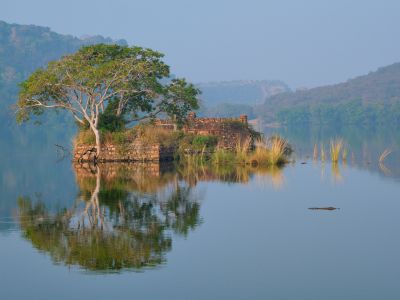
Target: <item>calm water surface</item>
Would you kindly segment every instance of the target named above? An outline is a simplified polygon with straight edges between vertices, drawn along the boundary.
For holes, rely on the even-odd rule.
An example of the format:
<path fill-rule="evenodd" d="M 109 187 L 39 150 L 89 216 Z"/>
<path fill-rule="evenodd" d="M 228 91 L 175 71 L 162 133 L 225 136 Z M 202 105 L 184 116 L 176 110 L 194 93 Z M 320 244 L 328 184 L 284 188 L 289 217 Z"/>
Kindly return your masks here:
<path fill-rule="evenodd" d="M 128 298 L 155 299 L 400 299 L 400 197 L 400 185 L 396 171 L 396 157 L 390 157 L 383 170 L 373 158 L 386 146 L 371 151 L 371 162 L 356 149 L 356 159 L 345 164 L 334 165 L 310 160 L 311 150 L 304 146 L 317 141 L 296 145 L 302 149 L 294 162 L 281 169 L 227 168 L 176 168 L 172 166 L 132 165 L 72 166 L 68 159 L 58 162 L 51 149 L 43 151 L 35 159 L 23 152 L 10 154 L 12 159 L 1 162 L 0 239 L 0 299 L 117 299 Z M 335 211 L 314 211 L 309 207 L 339 207 Z M 364 143 L 378 144 L 368 138 Z"/>

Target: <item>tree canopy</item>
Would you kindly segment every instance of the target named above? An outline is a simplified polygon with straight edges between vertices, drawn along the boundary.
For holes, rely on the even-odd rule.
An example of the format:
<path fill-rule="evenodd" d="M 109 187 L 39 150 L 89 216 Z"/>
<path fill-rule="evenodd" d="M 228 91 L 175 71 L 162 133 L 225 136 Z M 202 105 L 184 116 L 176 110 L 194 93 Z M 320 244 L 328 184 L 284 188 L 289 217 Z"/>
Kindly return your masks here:
<path fill-rule="evenodd" d="M 33 115 L 41 115 L 46 109 L 65 110 L 71 113 L 77 122 L 82 125 L 87 124 L 96 136 L 97 153 L 100 154 L 100 145 L 99 124 L 102 115 L 106 112 L 108 116 L 102 121 L 112 121 L 121 120 L 126 123 L 154 117 L 161 113 L 166 114 L 178 122 L 182 121 L 188 111 L 198 108 L 197 97 L 200 91 L 184 79 L 175 79 L 169 80 L 170 74 L 169 66 L 162 61 L 163 54 L 149 49 L 116 45 L 97 44 L 92 46 L 84 46 L 74 54 L 65 56 L 59 60 L 51 62 L 45 68 L 41 68 L 32 73 L 28 79 L 21 83 L 19 97 L 17 105 L 17 118 L 19 122 L 27 121 Z"/>

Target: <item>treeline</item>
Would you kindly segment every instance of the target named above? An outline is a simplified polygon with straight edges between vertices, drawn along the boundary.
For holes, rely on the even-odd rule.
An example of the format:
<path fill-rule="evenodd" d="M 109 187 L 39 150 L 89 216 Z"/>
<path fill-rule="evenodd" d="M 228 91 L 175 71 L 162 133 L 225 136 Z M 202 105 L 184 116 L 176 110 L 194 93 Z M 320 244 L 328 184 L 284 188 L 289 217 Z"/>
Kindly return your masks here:
<path fill-rule="evenodd" d="M 277 112 L 277 117 L 278 121 L 284 124 L 315 124 L 320 125 L 327 124 L 364 125 L 393 124 L 400 124 L 400 102 L 382 103 L 364 103 L 360 100 L 351 101 L 349 102 L 336 104 L 323 104 L 296 106 L 297 107 L 283 109 Z"/>
<path fill-rule="evenodd" d="M 382 123 L 398 122 L 399 115 L 400 89 L 400 63 L 394 64 L 380 68 L 376 71 L 363 76 L 348 80 L 347 82 L 288 93 L 284 93 L 268 98 L 263 105 L 257 108 L 257 113 L 267 122 L 282 121 L 286 123 L 301 123 L 308 122 L 324 124 L 334 122 L 340 122 L 348 124 L 361 123 L 367 123 L 371 124 Z"/>

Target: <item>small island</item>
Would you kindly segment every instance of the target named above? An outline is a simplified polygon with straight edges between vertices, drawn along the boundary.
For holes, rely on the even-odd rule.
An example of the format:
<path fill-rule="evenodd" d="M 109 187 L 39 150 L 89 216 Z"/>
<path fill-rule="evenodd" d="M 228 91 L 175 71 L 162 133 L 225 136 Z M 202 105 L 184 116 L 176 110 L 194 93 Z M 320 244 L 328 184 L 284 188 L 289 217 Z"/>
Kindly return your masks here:
<path fill-rule="evenodd" d="M 170 73 L 170 68 L 162 60 L 163 54 L 149 49 L 116 45 L 97 44 L 83 47 L 73 54 L 64 56 L 58 61 L 50 62 L 46 68 L 36 70 L 21 85 L 17 107 L 17 121 L 22 122 L 36 118 L 49 110 L 67 112 L 75 121 L 79 129 L 74 141 L 73 160 L 77 162 L 102 162 L 169 161 L 173 160 L 208 161 L 218 164 L 280 165 L 286 162 L 291 149 L 285 140 L 276 136 L 266 140 L 249 125 L 246 114 L 232 119 L 218 118 L 197 118 L 195 112 L 199 107 L 200 90 L 183 78 L 173 78 Z"/>
<path fill-rule="evenodd" d="M 167 161 L 195 159 L 202 161 L 212 161 L 220 164 L 231 163 L 261 165 L 269 164 L 273 165 L 285 163 L 291 151 L 286 141 L 276 136 L 264 142 L 261 134 L 253 129 L 248 122 L 247 115 L 242 115 L 238 118 L 197 118 L 195 112 L 190 112 L 184 120 L 183 124 L 179 127 L 172 119 L 157 119 L 115 132 L 109 131 L 102 131 L 101 155 L 97 155 L 97 150 L 94 136 L 90 130 L 80 130 L 74 141 L 74 147 L 73 160 L 78 163 L 91 162 L 99 163 L 114 162 L 163 162 Z"/>

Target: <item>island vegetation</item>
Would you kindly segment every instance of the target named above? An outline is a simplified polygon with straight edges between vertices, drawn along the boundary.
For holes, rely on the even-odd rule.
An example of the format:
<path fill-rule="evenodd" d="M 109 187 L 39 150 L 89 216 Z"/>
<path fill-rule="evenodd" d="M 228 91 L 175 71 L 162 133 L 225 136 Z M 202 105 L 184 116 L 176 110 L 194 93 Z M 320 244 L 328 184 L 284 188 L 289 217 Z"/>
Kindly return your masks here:
<path fill-rule="evenodd" d="M 37 69 L 21 85 L 17 107 L 17 121 L 23 122 L 41 115 L 47 110 L 64 111 L 71 115 L 80 129 L 75 140 L 75 145 L 94 145 L 95 151 L 91 150 L 95 162 L 101 158 L 104 144 L 112 144 L 121 153 L 127 150 L 127 145 L 139 139 L 142 145 L 158 145 L 165 148 L 173 148 L 174 158 L 183 158 L 193 156 L 219 164 L 227 163 L 276 165 L 285 163 L 291 151 L 287 142 L 281 138 L 276 137 L 266 140 L 247 123 L 247 115 L 240 119 L 209 119 L 218 125 L 209 132 L 219 131 L 223 134 L 205 134 L 201 129 L 196 132 L 189 130 L 182 130 L 190 121 L 187 116 L 188 112 L 199 108 L 198 99 L 200 92 L 195 86 L 184 79 L 171 78 L 169 68 L 162 60 L 163 54 L 149 49 L 119 45 L 98 44 L 83 47 L 73 54 L 64 56 L 59 60 L 51 62 L 44 68 Z M 168 130 L 153 123 L 159 115 L 170 120 L 163 125 L 169 126 Z M 102 158 L 103 161 L 112 161 L 117 159 Z M 225 140 L 232 139 L 232 144 Z"/>

